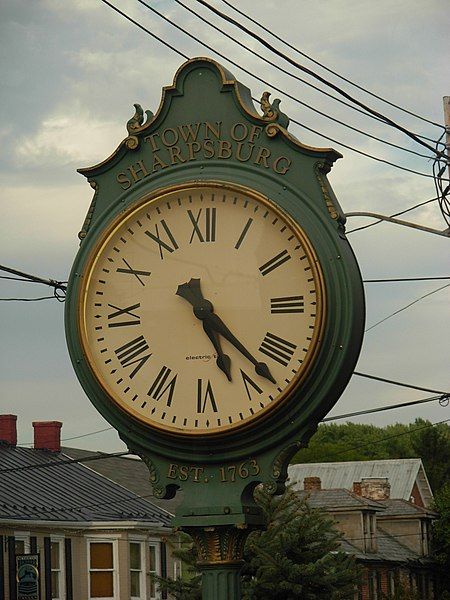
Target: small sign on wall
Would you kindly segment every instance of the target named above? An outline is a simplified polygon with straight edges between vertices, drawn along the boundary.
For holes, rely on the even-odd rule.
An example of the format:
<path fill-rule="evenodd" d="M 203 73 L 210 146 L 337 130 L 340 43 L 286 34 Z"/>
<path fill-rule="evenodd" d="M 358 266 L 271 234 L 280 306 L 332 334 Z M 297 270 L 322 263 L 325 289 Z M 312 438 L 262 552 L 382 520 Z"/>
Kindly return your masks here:
<path fill-rule="evenodd" d="M 40 600 L 39 585 L 39 580 L 40 576 L 39 567 L 39 554 L 24 554 L 22 555 L 16 555 L 16 571 L 17 593 L 17 600 Z"/>

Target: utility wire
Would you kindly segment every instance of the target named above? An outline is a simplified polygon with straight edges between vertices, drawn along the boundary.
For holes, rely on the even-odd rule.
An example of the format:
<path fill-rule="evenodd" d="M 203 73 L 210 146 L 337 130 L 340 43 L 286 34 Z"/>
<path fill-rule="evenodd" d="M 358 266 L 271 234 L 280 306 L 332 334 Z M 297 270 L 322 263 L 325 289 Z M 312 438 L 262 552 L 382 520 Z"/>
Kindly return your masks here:
<path fill-rule="evenodd" d="M 412 302 L 390 314 L 384 318 L 369 327 L 365 329 L 365 333 L 394 316 L 407 309 L 416 303 L 435 293 L 436 293 L 450 286 L 450 284 L 447 284 L 434 290 L 418 298 Z"/>
<path fill-rule="evenodd" d="M 365 378 L 383 382 L 398 386 L 416 390 L 428 392 L 442 396 L 447 396 L 450 392 L 439 390 L 432 389 L 405 383 L 400 382 L 364 373 L 354 371 L 353 375 L 359 376 Z"/>
<path fill-rule="evenodd" d="M 450 419 L 445 420 L 429 424 L 403 432 L 375 440 L 372 440 L 370 443 L 357 445 L 351 448 L 348 448 L 342 451 L 335 453 L 335 457 L 345 453 L 362 448 L 369 446 L 400 437 L 405 435 L 409 435 L 418 431 L 422 430 L 442 424 L 446 423 L 450 421 Z"/>
<path fill-rule="evenodd" d="M 14 298 L 16 297 L 10 298 L 0 298 L 0 301 L 6 301 L 6 302 L 10 301 L 31 302 L 40 301 L 49 299 L 53 299 L 54 300 L 56 298 L 54 294 L 53 296 L 40 297 L 34 298 Z"/>
<path fill-rule="evenodd" d="M 415 134 L 397 123 L 381 113 L 369 107 L 346 92 L 341 88 L 316 73 L 310 69 L 302 65 L 287 55 L 277 49 L 263 38 L 250 30 L 241 23 L 217 9 L 204 0 L 195 0 L 200 4 L 204 6 L 221 18 L 232 24 L 249 35 L 278 56 L 296 68 L 309 75 L 335 91 L 367 112 L 380 118 L 387 124 L 403 133 L 438 156 L 443 156 L 442 152 L 438 151 L 427 143 L 422 140 Z M 442 125 L 438 125 L 443 129 L 445 129 Z"/>
<path fill-rule="evenodd" d="M 382 407 L 355 412 L 322 419 L 321 422 L 325 422 L 335 420 L 378 412 L 386 411 L 429 402 L 438 401 L 443 406 L 448 406 L 450 394 L 443 394 L 415 401 L 390 405 Z M 115 429 L 111 425 L 110 427 L 90 432 L 83 434 L 61 439 L 61 442 L 87 437 L 108 431 Z M 33 442 L 27 442 L 25 443 L 20 443 L 19 446 L 33 446 Z M 411 387 L 406 384 L 401 384 L 407 387 Z"/>
<path fill-rule="evenodd" d="M 434 179 L 433 175 L 420 172 L 399 165 L 354 148 L 353 147 L 338 141 L 315 130 L 291 118 L 290 121 L 301 126 L 302 128 L 312 132 L 321 137 L 366 157 L 374 160 L 420 176 Z M 194 40 L 210 50 L 253 78 L 278 91 L 294 101 L 299 102 L 297 98 L 264 80 L 212 48 L 212 47 L 205 43 L 200 41 L 197 37 L 175 24 L 173 26 L 182 31 Z M 116 7 L 107 0 L 100 0 L 129 21 L 134 24 L 167 47 L 186 59 L 190 58 L 179 50 L 143 26 Z"/>
<path fill-rule="evenodd" d="M 413 210 L 422 206 L 438 200 L 440 199 L 440 196 L 437 196 L 430 199 L 417 204 L 413 206 L 391 215 L 388 217 L 390 218 L 402 215 Z M 347 235 L 351 233 L 369 228 L 381 223 L 386 222 L 382 220 L 378 220 L 369 224 L 352 229 L 346 232 Z"/>
<path fill-rule="evenodd" d="M 377 99 L 399 110 L 417 118 L 423 121 L 441 128 L 444 126 L 441 123 L 437 123 L 427 118 L 421 116 L 394 103 L 389 101 L 382 97 L 359 85 L 347 78 L 334 71 L 297 48 L 285 40 L 253 18 L 236 7 L 226 0 L 222 0 L 222 2 L 242 16 L 285 45 L 310 61 L 349 84 Z"/>
<path fill-rule="evenodd" d="M 402 278 L 398 278 L 376 279 L 367 279 L 363 280 L 363 283 L 373 283 L 396 282 L 406 282 L 417 281 L 446 280 L 450 279 L 450 276 L 443 276 L 441 277 L 422 277 Z"/>
<path fill-rule="evenodd" d="M 56 466 L 72 464 L 81 463 L 123 456 L 129 455 L 133 454 L 129 451 L 121 451 L 123 452 L 109 453 L 103 453 L 99 456 L 98 454 L 88 455 L 87 457 L 75 459 L 62 459 L 38 464 L 19 467 L 12 467 L 5 469 L 0 469 L 0 474 L 7 473 L 32 470 L 44 468 L 51 468 Z"/>
<path fill-rule="evenodd" d="M 184 8 L 196 17 L 241 47 L 245 49 L 254 56 L 275 68 L 281 72 L 301 82 L 351 108 L 356 108 L 351 105 L 315 86 L 306 80 L 283 68 L 258 53 L 251 48 L 229 34 L 200 15 L 180 0 L 172 0 Z M 302 105 L 319 114 L 354 131 L 387 145 L 424 158 L 431 159 L 430 155 L 425 155 L 375 136 L 367 132 L 357 128 L 330 116 L 306 103 L 301 102 Z M 161 13 L 142 0 L 137 0 L 160 17 L 165 18 Z M 361 112 L 367 116 L 367 113 L 360 111 Z M 376 119 L 382 122 L 382 119 Z"/>
<path fill-rule="evenodd" d="M 422 404 L 434 401 L 439 401 L 441 406 L 447 406 L 450 397 L 450 393 L 444 395 L 436 396 L 419 400 L 402 403 L 391 405 L 384 407 L 379 407 L 362 411 L 358 411 L 330 417 L 325 418 L 321 420 L 321 423 L 353 417 L 368 414 L 401 408 L 415 405 Z"/>

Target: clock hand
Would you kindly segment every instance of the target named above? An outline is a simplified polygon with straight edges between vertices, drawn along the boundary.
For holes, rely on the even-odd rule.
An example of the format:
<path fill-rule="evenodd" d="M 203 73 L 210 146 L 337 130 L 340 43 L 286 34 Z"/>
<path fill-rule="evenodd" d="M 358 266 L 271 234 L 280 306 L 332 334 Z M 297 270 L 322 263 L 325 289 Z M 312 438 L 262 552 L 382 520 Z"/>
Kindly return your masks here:
<path fill-rule="evenodd" d="M 266 363 L 257 361 L 253 356 L 245 347 L 234 335 L 217 315 L 211 312 L 206 318 L 212 328 L 230 342 L 238 350 L 255 366 L 255 370 L 257 374 L 269 380 L 273 383 L 276 383 Z"/>
<path fill-rule="evenodd" d="M 231 362 L 229 356 L 223 353 L 219 338 L 207 319 L 214 309 L 212 303 L 204 299 L 200 286 L 200 279 L 191 278 L 189 282 L 179 285 L 176 294 L 182 297 L 190 303 L 193 307 L 193 312 L 198 319 L 203 321 L 203 327 L 205 332 L 211 341 L 218 355 L 216 362 L 217 366 L 224 372 L 230 382 L 231 380 L 231 374 L 230 370 Z"/>
<path fill-rule="evenodd" d="M 203 326 L 204 330 L 210 339 L 216 351 L 218 356 L 216 360 L 216 364 L 226 375 L 228 380 L 232 381 L 230 369 L 231 365 L 231 361 L 228 355 L 224 354 L 221 347 L 220 341 L 214 329 L 206 318 L 203 322 Z"/>
<path fill-rule="evenodd" d="M 236 337 L 231 332 L 219 317 L 214 312 L 214 308 L 211 302 L 205 299 L 201 291 L 200 284 L 200 279 L 191 278 L 189 282 L 179 285 L 176 294 L 187 300 L 193 307 L 194 315 L 205 323 L 209 324 L 215 332 L 220 334 L 238 349 L 255 367 L 256 373 L 274 383 L 276 383 L 268 367 L 265 363 L 257 361 Z"/>

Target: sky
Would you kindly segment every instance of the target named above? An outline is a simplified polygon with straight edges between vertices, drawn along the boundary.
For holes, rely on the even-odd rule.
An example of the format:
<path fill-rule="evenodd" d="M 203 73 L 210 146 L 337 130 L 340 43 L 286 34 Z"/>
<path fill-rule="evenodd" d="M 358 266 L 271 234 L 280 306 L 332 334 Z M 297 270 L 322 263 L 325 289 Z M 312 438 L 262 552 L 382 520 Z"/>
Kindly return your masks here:
<path fill-rule="evenodd" d="M 105 160 L 126 136 L 126 122 L 134 113 L 133 102 L 156 112 L 163 85 L 171 85 L 174 73 L 185 60 L 98 0 L 0 0 L 0 14 L 0 264 L 45 278 L 66 281 L 78 248 L 78 234 L 91 201 L 92 189 L 76 170 Z M 262 62 L 263 56 L 311 81 L 232 26 L 221 21 L 194 0 L 182 0 L 188 7 L 256 51 L 252 56 L 172 0 L 147 2 L 193 34 L 194 40 L 169 25 L 136 0 L 115 0 L 116 6 L 189 57 L 206 56 L 217 59 L 258 97 L 266 90 L 282 100 L 281 110 L 304 126 L 291 123 L 288 130 L 307 145 L 337 148 L 344 156 L 328 176 L 344 212 L 367 211 L 390 215 L 436 196 L 433 179 L 399 169 L 350 151 L 343 144 L 425 175 L 432 174 L 432 161 L 362 135 L 318 114 L 273 89 L 278 88 L 330 116 L 411 151 L 430 156 L 430 152 L 396 130 L 344 106 Z M 319 3 L 305 0 L 234 0 L 234 5 L 309 56 L 361 86 L 398 105 L 438 123 L 443 123 L 442 97 L 450 94 L 448 83 L 448 49 L 449 11 L 445 0 L 325 0 Z M 32 421 L 62 420 L 62 437 L 66 445 L 109 452 L 124 450 L 122 442 L 91 404 L 77 380 L 69 360 L 64 333 L 64 305 L 53 299 L 34 302 L 0 301 L 0 414 L 17 414 L 19 444 L 32 443 Z M 425 295 L 420 301 L 367 331 L 356 371 L 439 391 L 449 391 L 449 287 L 430 294 L 450 281 L 433 281 L 366 283 L 367 328 Z M 383 223 L 348 235 L 365 279 L 449 276 L 449 238 L 387 223 Z M 329 416 L 425 398 L 436 395 L 354 376 Z M 408 129 L 437 141 L 444 130 L 396 109 L 350 86 L 272 38 L 271 43 Z M 397 422 L 408 423 L 419 417 L 436 422 L 449 418 L 450 408 L 432 403 L 348 419 L 353 422 L 381 425 Z M 53 290 L 41 285 L 0 279 L 0 299 L 50 296 Z M 407 220 L 442 231 L 448 227 L 435 201 L 402 216 Z M 242 67 L 271 83 L 265 85 L 200 45 L 202 40 Z M 371 223 L 367 218 L 348 217 L 347 230 Z M 210 0 L 218 8 L 244 21 L 220 0 Z M 331 143 L 305 126 L 337 141 Z"/>

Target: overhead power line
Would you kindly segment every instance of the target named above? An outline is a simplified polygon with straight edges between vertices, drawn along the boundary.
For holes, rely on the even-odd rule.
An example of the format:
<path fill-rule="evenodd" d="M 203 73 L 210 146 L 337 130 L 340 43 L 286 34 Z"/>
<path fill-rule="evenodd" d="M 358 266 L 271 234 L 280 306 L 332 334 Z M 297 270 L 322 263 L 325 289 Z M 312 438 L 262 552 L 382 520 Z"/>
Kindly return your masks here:
<path fill-rule="evenodd" d="M 43 463 L 18 467 L 12 467 L 4 469 L 0 469 L 0 474 L 32 470 L 44 468 L 51 468 L 56 466 L 65 465 L 88 462 L 110 458 L 125 456 L 133 454 L 129 451 L 122 451 L 122 452 L 97 454 L 89 455 L 85 457 L 76 459 L 65 459 L 50 461 Z"/>
<path fill-rule="evenodd" d="M 400 278 L 374 279 L 367 279 L 363 280 L 363 283 L 373 283 L 396 282 L 400 282 L 423 281 L 446 280 L 450 279 L 450 276 L 444 276 L 440 277 L 422 277 Z"/>
<path fill-rule="evenodd" d="M 449 422 L 450 418 L 436 423 L 432 423 L 403 432 L 375 440 L 371 440 L 371 442 L 366 444 L 361 444 L 338 452 L 333 456 L 338 456 L 344 454 L 348 452 L 377 444 L 406 435 L 410 435 L 416 432 L 432 427 Z"/>
<path fill-rule="evenodd" d="M 442 406 L 446 406 L 449 401 L 450 394 L 442 394 L 440 395 L 415 401 L 407 402 L 371 409 L 324 418 L 321 422 L 326 422 L 350 417 L 391 410 L 434 401 L 438 401 Z M 111 426 L 106 428 L 66 438 L 62 438 L 61 442 L 69 441 L 86 437 L 87 437 L 115 429 Z M 33 441 L 19 444 L 21 446 L 33 446 Z M 406 384 L 401 384 L 406 387 L 410 387 Z M 417 389 L 414 386 L 413 389 Z"/>
<path fill-rule="evenodd" d="M 401 111 L 417 118 L 423 121 L 441 128 L 444 126 L 440 123 L 437 123 L 427 118 L 421 116 L 384 98 L 381 96 L 372 92 L 366 88 L 341 75 L 297 48 L 284 39 L 279 36 L 273 31 L 268 29 L 261 23 L 253 18 L 247 13 L 245 13 L 226 0 L 222 0 L 222 2 L 242 16 L 285 45 L 310 61 L 354 87 L 383 102 Z"/>
<path fill-rule="evenodd" d="M 425 205 L 439 200 L 441 196 L 437 196 L 430 199 L 414 205 L 414 206 L 408 208 L 393 214 L 389 216 L 390 218 L 399 216 Z M 385 222 L 384 220 L 378 220 L 369 224 L 362 226 L 346 231 L 347 235 L 351 233 L 369 228 L 379 224 Z"/>
<path fill-rule="evenodd" d="M 386 406 L 343 414 L 325 418 L 320 421 L 322 423 L 358 416 L 402 408 L 432 402 L 439 401 L 442 407 L 448 405 L 450 394 L 435 396 L 429 398 Z"/>
<path fill-rule="evenodd" d="M 253 49 L 227 33 L 210 21 L 207 20 L 180 0 L 172 0 L 181 6 L 203 22 L 217 31 L 221 34 L 249 52 L 249 53 L 288 76 L 343 104 L 348 107 L 357 110 L 368 117 L 367 113 L 358 109 L 353 105 L 343 101 L 322 89 L 312 84 L 306 80 L 283 68 L 277 64 L 261 55 Z M 425 155 L 378 137 L 330 116 L 306 103 L 302 101 L 302 105 L 327 118 L 365 136 L 390 146 L 415 155 L 429 159 L 433 157 Z M 165 18 L 161 13 L 142 0 L 137 0 L 160 17 Z M 377 118 L 378 121 L 385 122 L 378 118 Z"/>
<path fill-rule="evenodd" d="M 390 384 L 411 389 L 428 392 L 442 396 L 449 396 L 450 392 L 446 391 L 432 389 L 414 385 L 412 384 L 408 384 L 385 378 L 364 373 L 354 371 L 353 375 L 354 375 Z"/>
<path fill-rule="evenodd" d="M 16 297 L 10 298 L 0 298 L 0 301 L 6 301 L 6 302 L 10 301 L 29 302 L 33 302 L 45 300 L 50 299 L 54 300 L 56 296 L 52 295 L 54 296 L 39 297 L 33 298 L 14 298 Z"/>
<path fill-rule="evenodd" d="M 228 58 L 222 53 L 216 50 L 209 45 L 202 41 L 196 36 L 192 34 L 166 17 L 160 16 L 195 41 L 224 59 L 231 64 L 251 77 L 262 83 L 283 94 L 295 102 L 304 104 L 297 98 L 258 76 L 241 66 L 236 62 Z M 435 179 L 433 175 L 416 171 L 370 154 L 355 148 L 328 136 L 291 118 L 290 121 L 302 127 L 302 128 L 312 132 L 321 137 L 361 155 L 374 160 L 423 177 Z M 129 21 L 134 24 L 167 47 L 186 59 L 190 59 L 188 56 L 176 48 L 130 17 L 107 0 L 100 0 Z"/>
<path fill-rule="evenodd" d="M 204 0 L 195 0 L 200 4 L 204 6 L 221 18 L 232 24 L 249 35 L 275 54 L 296 68 L 309 75 L 335 91 L 367 112 L 380 118 L 387 124 L 403 133 L 438 156 L 444 155 L 443 153 L 437 150 L 421 139 L 417 135 L 406 128 L 400 125 L 388 117 L 369 107 L 354 97 L 338 86 L 306 67 L 296 61 L 273 46 L 262 37 L 250 30 L 241 23 L 217 9 Z M 437 125 L 444 129 L 443 125 Z"/>
<path fill-rule="evenodd" d="M 364 330 L 367 332 L 394 316 L 407 309 L 422 300 L 429 296 L 438 292 L 450 286 L 450 284 L 447 284 L 423 295 L 415 300 L 406 305 L 390 314 L 384 318 Z"/>

